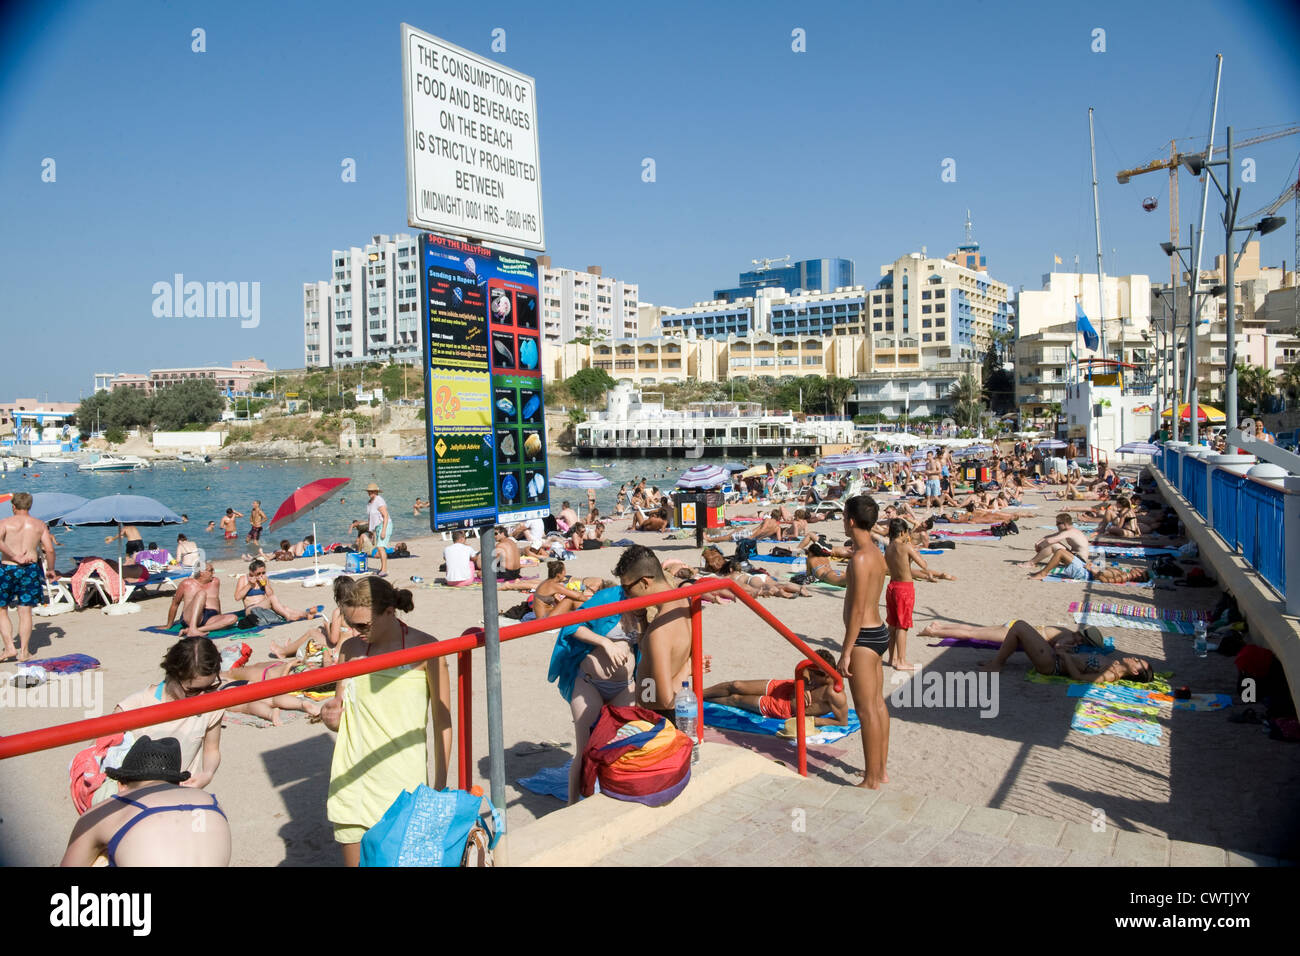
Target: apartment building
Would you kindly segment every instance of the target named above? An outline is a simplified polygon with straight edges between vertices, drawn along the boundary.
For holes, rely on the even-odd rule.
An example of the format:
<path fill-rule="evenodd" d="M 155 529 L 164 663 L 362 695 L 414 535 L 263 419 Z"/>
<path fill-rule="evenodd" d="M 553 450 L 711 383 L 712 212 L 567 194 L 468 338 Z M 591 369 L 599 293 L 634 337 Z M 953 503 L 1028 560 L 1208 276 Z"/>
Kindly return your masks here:
<path fill-rule="evenodd" d="M 303 284 L 304 342 L 304 365 L 308 368 L 318 368 L 330 365 L 330 345 L 332 341 L 331 284 L 327 280 Z"/>
<path fill-rule="evenodd" d="M 639 285 L 603 275 L 602 266 L 590 265 L 583 271 L 554 267 L 550 256 L 539 256 L 538 260 L 542 302 L 542 340 L 562 344 L 584 335 L 590 328 L 598 338 L 633 339 L 640 335 Z"/>
<path fill-rule="evenodd" d="M 303 284 L 304 359 L 307 367 L 314 368 L 376 361 L 421 362 L 423 348 L 419 282 L 420 276 L 418 238 L 403 234 L 392 237 L 376 233 L 365 246 L 331 251 L 331 280 Z"/>

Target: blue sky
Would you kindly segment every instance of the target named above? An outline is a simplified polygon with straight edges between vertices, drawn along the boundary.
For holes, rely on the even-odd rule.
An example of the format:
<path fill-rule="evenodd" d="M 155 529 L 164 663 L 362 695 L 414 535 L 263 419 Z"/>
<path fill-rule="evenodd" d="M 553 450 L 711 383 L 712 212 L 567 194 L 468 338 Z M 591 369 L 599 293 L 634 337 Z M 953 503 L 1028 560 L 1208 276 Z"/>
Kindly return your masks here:
<path fill-rule="evenodd" d="M 328 276 L 330 249 L 406 228 L 399 24 L 404 21 L 536 78 L 547 250 L 559 266 L 590 266 L 640 284 L 642 300 L 677 306 L 707 298 L 761 256 L 852 257 L 859 282 L 874 282 L 881 264 L 921 247 L 942 255 L 960 240 L 967 207 L 995 278 L 1037 289 L 1055 254 L 1088 270 L 1095 264 L 1086 111 L 1095 105 L 1106 271 L 1167 277 L 1167 176 L 1156 172 L 1119 187 L 1113 172 L 1158 156 L 1169 139 L 1205 140 L 1216 51 L 1225 55 L 1218 142 L 1228 121 L 1239 136 L 1300 121 L 1300 18 L 1287 3 L 1145 5 L 1129 3 L 736 4 L 554 4 L 54 2 L 8 8 L 0 32 L 0 256 L 6 264 L 0 308 L 7 345 L 25 347 L 33 361 L 6 364 L 1 400 L 32 394 L 72 400 L 90 389 L 93 372 L 218 363 L 254 355 L 282 368 L 302 365 L 301 285 Z M 236 319 L 155 319 L 151 287 L 179 272 L 189 280 L 261 282 L 261 325 L 243 330 Z M 1300 135 L 1244 150 L 1256 162 L 1257 182 L 1243 187 L 1243 210 L 1264 206 L 1282 190 L 1300 152 Z M 1263 259 L 1274 266 L 1294 256 L 1291 224 L 1264 240 Z M 1183 222 L 1199 209 L 1199 185 L 1182 174 Z M 357 160 L 357 182 L 340 181 L 343 158 Z M 194 27 L 206 30 L 206 53 L 190 51 Z M 506 53 L 489 50 L 496 27 L 506 29 Z M 940 181 L 943 159 L 956 160 L 956 182 Z M 640 179 L 645 156 L 656 160 L 656 182 Z M 806 52 L 791 51 L 793 29 L 806 32 Z M 1095 28 L 1105 29 L 1105 53 L 1091 52 Z M 41 182 L 46 157 L 55 159 L 56 182 Z M 1223 240 L 1207 230 L 1206 263 Z M 1146 194 L 1162 203 L 1154 214 L 1140 209 Z"/>

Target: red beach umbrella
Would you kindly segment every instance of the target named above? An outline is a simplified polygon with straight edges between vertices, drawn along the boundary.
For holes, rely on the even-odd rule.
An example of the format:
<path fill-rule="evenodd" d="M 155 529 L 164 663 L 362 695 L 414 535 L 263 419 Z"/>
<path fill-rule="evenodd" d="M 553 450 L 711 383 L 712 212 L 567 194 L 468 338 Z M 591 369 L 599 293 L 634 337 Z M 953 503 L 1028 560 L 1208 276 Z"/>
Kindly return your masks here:
<path fill-rule="evenodd" d="M 305 515 L 329 499 L 337 489 L 349 482 L 350 478 L 322 478 L 311 482 L 297 489 L 279 506 L 267 528 L 267 532 L 273 532 L 279 527 Z"/>

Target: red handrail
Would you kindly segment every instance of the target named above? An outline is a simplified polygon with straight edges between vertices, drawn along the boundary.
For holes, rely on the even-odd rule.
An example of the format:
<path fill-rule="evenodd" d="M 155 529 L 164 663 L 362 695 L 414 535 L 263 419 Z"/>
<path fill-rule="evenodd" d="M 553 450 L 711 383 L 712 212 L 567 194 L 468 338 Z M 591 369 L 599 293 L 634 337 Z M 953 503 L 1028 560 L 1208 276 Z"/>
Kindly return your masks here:
<path fill-rule="evenodd" d="M 85 743 L 101 737 L 293 692 L 352 677 L 450 655 L 458 654 L 458 784 L 463 788 L 470 786 L 471 748 L 472 651 L 484 645 L 483 632 L 476 628 L 458 637 L 220 691 L 185 699 L 0 737 L 0 760 L 73 743 Z M 782 622 L 731 579 L 712 579 L 661 592 L 502 627 L 499 639 L 504 642 L 624 612 L 689 598 L 692 618 L 692 675 L 699 707 L 697 718 L 697 741 L 703 738 L 703 710 L 702 595 L 726 590 L 751 609 L 808 658 L 800 667 L 812 663 L 832 675 L 837 692 L 843 688 L 842 678 Z M 806 742 L 801 722 L 799 730 L 800 772 L 806 776 Z"/>

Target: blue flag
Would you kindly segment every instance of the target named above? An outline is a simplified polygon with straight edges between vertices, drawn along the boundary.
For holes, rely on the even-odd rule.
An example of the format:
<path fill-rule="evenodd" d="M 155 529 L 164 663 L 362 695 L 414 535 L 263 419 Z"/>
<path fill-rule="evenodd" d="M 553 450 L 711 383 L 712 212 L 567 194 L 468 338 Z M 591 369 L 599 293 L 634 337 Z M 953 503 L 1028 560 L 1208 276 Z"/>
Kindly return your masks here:
<path fill-rule="evenodd" d="M 1090 350 L 1096 350 L 1099 345 L 1099 337 L 1097 332 L 1086 315 L 1080 303 L 1076 302 L 1077 329 L 1083 336 L 1086 347 Z"/>

